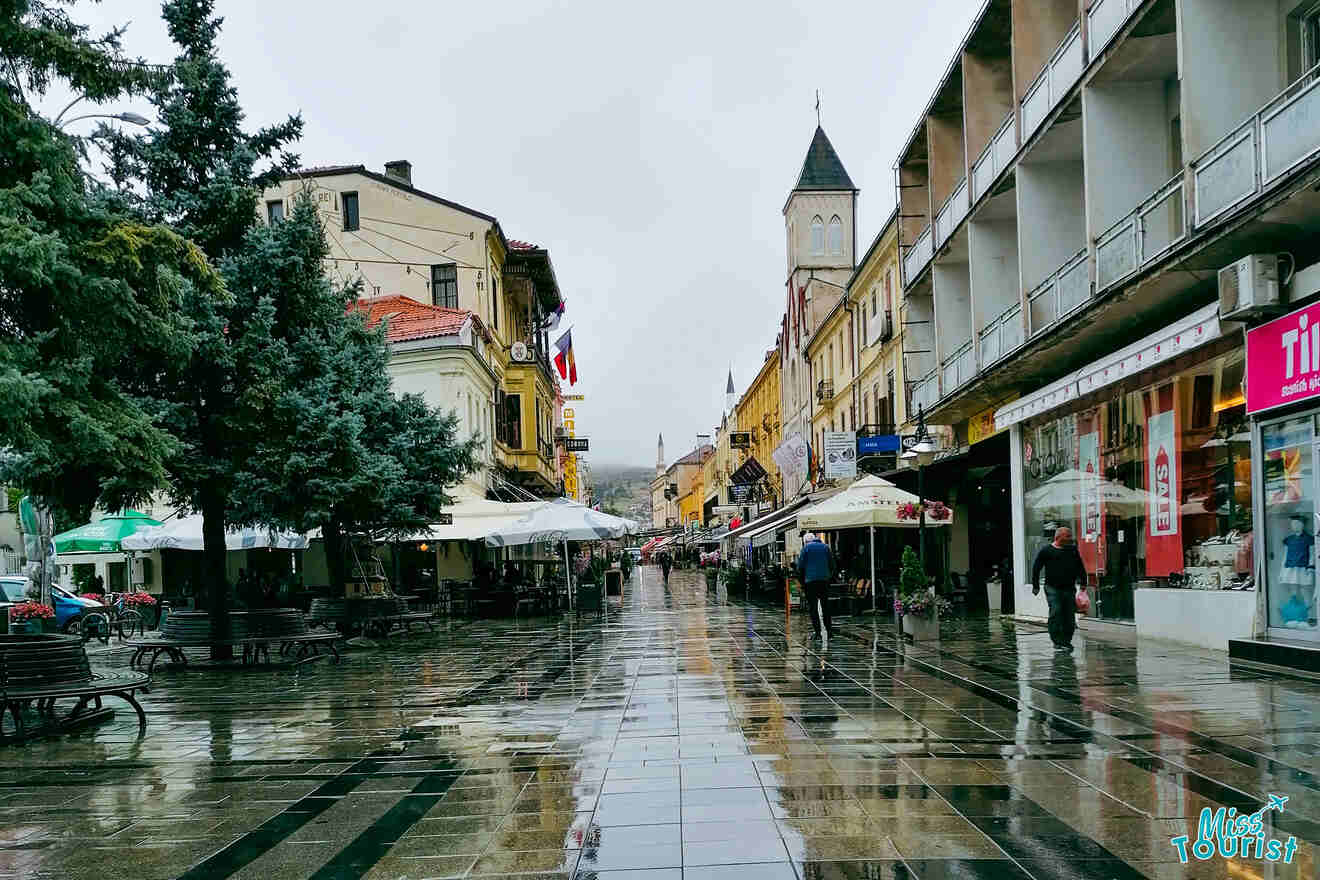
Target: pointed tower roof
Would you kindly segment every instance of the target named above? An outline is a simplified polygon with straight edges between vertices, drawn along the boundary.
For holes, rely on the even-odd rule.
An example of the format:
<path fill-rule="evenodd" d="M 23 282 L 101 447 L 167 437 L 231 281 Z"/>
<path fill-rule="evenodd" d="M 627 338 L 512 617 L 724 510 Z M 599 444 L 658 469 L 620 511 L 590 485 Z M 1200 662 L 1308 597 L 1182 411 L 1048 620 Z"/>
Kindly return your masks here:
<path fill-rule="evenodd" d="M 658 446 L 663 446 L 663 437 L 662 433 L 658 435 Z"/>
<path fill-rule="evenodd" d="M 857 190 L 822 127 L 818 125 L 805 158 L 795 191 L 849 191 L 856 192 Z"/>
<path fill-rule="evenodd" d="M 726 394 L 732 394 L 736 393 L 732 377 L 731 370 L 730 369 L 728 376 L 726 391 Z"/>

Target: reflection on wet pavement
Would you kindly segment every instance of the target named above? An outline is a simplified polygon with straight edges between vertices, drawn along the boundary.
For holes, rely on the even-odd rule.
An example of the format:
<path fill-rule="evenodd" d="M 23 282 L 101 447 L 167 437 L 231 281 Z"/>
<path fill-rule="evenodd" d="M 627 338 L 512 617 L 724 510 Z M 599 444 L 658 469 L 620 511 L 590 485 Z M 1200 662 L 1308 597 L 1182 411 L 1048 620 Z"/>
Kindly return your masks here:
<path fill-rule="evenodd" d="M 823 656 L 808 644 L 806 620 L 731 600 L 694 572 L 676 571 L 665 589 L 656 569 L 644 568 L 603 620 L 456 621 L 349 656 L 342 665 L 271 671 L 164 670 L 146 699 L 149 733 L 140 741 L 131 716 L 61 739 L 0 748 L 0 876 L 28 878 L 388 878 L 481 877 L 712 880 L 868 878 L 1313 878 L 1320 835 L 1318 684 L 1259 672 L 1230 671 L 1223 656 L 1084 637 L 1074 657 L 1056 658 L 1043 631 L 996 620 L 947 621 L 941 642 L 914 646 L 896 641 L 889 618 L 845 617 Z M 1267 836 L 1299 841 L 1291 865 L 1238 857 L 1180 864 L 1170 838 L 1195 834 L 1204 806 L 1255 812 L 1271 793 L 1290 797 L 1285 812 L 1266 815 Z M 98 654 L 100 665 L 124 665 L 127 654 Z"/>

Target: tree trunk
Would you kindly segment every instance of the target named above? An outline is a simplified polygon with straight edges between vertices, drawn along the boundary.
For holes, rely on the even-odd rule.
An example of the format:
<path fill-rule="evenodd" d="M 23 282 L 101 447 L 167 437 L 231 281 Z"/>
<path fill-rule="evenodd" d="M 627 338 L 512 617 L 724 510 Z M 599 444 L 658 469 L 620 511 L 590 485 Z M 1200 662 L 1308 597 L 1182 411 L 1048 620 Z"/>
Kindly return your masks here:
<path fill-rule="evenodd" d="M 345 559 L 345 550 L 343 533 L 337 520 L 330 519 L 323 525 L 322 535 L 332 596 L 340 594 L 348 580 L 348 575 Z"/>
<path fill-rule="evenodd" d="M 203 543 L 203 566 L 212 636 L 217 641 L 227 641 L 230 633 L 229 598 L 226 565 L 225 524 L 225 500 L 222 494 L 212 489 L 207 489 L 202 492 L 201 504 Z M 232 645 L 212 645 L 211 658 L 215 660 L 230 660 L 233 656 Z"/>

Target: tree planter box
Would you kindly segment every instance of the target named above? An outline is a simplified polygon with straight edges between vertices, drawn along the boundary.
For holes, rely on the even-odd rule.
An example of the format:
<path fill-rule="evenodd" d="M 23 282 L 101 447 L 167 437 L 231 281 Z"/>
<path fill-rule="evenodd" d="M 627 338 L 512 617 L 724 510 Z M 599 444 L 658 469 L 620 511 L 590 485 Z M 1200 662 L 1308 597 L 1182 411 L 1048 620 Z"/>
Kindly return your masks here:
<path fill-rule="evenodd" d="M 904 614 L 902 618 L 902 632 L 914 641 L 935 641 L 939 639 L 939 621 L 938 616 L 931 616 Z"/>

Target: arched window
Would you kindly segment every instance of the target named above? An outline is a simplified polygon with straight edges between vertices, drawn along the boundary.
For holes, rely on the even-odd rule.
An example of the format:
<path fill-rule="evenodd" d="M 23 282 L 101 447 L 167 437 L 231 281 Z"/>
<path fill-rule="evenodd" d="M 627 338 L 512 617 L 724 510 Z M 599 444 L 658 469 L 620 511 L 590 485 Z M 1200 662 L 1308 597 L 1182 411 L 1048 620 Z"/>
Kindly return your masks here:
<path fill-rule="evenodd" d="M 836 215 L 831 218 L 829 223 L 828 240 L 829 253 L 832 255 L 843 255 L 843 232 L 841 219 Z"/>
<path fill-rule="evenodd" d="M 821 216 L 815 216 L 811 222 L 811 228 L 810 251 L 811 255 L 817 256 L 824 255 L 825 251 L 824 225 Z"/>

